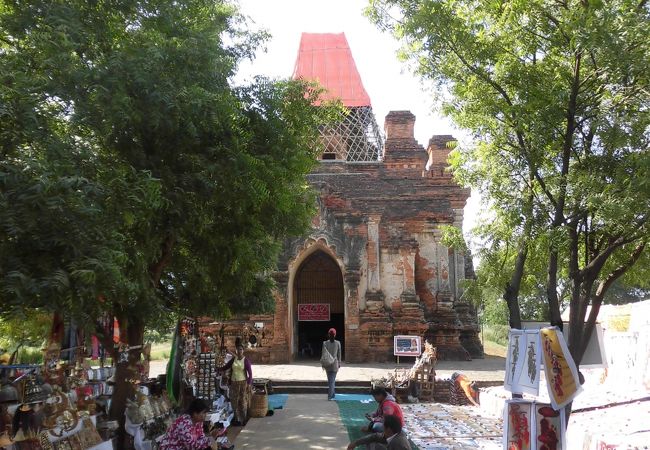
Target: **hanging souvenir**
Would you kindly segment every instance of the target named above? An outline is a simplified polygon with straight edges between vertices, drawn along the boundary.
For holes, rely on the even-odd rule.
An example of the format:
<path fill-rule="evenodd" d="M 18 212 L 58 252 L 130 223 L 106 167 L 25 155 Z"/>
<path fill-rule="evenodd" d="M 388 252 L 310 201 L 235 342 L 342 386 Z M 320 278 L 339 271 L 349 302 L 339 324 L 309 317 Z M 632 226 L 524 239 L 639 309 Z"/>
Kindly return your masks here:
<path fill-rule="evenodd" d="M 506 358 L 506 368 L 504 384 L 504 388 L 511 392 L 521 393 L 521 390 L 517 382 L 524 368 L 524 356 L 526 349 L 526 338 L 523 330 L 511 329 L 509 335 L 508 352 Z"/>
<path fill-rule="evenodd" d="M 180 327 L 180 333 L 182 337 L 195 336 L 196 334 L 196 327 L 197 323 L 196 320 L 189 318 L 185 318 L 181 320 Z"/>
<path fill-rule="evenodd" d="M 129 356 L 129 346 L 124 343 L 119 343 L 117 347 L 118 356 L 117 361 L 119 363 L 124 363 L 128 362 Z"/>
<path fill-rule="evenodd" d="M 579 381 L 577 368 L 569 351 L 562 332 L 556 327 L 544 328 L 540 330 L 541 347 L 543 358 L 543 366 L 545 373 L 548 390 L 552 405 L 554 409 L 559 410 L 572 401 L 582 390 Z"/>
<path fill-rule="evenodd" d="M 565 450 L 565 419 L 564 421 L 565 414 L 564 409 L 556 410 L 548 404 L 535 403 L 535 435 L 534 439 L 537 450 Z"/>
<path fill-rule="evenodd" d="M 523 342 L 522 352 L 519 357 L 521 361 L 521 369 L 517 373 L 516 378 L 512 381 L 510 391 L 518 393 L 525 393 L 536 396 L 539 395 L 539 377 L 541 366 L 541 347 L 539 330 L 526 330 L 521 338 Z"/>
<path fill-rule="evenodd" d="M 531 441 L 533 424 L 533 403 L 528 401 L 518 400 L 507 400 L 504 416 L 504 448 L 508 450 L 532 450 L 534 447 Z"/>
<path fill-rule="evenodd" d="M 118 319 L 115 316 L 113 319 L 113 341 L 116 345 L 117 344 L 121 341 L 121 333 Z"/>

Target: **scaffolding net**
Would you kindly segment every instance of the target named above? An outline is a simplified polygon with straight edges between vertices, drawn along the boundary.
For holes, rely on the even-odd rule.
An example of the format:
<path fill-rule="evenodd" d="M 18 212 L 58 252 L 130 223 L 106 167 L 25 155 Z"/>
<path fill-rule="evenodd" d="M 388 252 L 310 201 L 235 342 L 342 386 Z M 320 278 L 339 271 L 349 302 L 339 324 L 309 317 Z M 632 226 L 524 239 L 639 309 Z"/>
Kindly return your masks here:
<path fill-rule="evenodd" d="M 321 157 L 322 160 L 334 160 L 352 162 L 375 162 L 383 160 L 384 144 L 384 139 L 377 123 L 371 106 L 362 106 L 360 107 L 351 107 L 342 112 L 338 121 L 331 125 L 323 126 L 320 131 L 323 142 L 324 151 Z"/>

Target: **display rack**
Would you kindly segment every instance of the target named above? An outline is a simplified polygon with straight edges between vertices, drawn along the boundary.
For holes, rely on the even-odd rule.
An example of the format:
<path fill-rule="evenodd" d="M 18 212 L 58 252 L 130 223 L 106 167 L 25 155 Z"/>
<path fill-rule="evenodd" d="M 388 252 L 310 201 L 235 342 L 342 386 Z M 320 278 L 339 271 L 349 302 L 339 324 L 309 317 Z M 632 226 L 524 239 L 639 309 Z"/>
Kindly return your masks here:
<path fill-rule="evenodd" d="M 215 382 L 217 369 L 215 353 L 200 353 L 198 360 L 198 379 L 196 396 L 210 401 L 214 400 L 216 392 L 216 387 Z"/>
<path fill-rule="evenodd" d="M 413 380 L 416 384 L 419 395 L 419 399 L 427 401 L 432 401 L 434 397 L 435 379 L 435 373 L 434 364 L 428 363 L 423 363 L 415 372 L 415 376 Z"/>

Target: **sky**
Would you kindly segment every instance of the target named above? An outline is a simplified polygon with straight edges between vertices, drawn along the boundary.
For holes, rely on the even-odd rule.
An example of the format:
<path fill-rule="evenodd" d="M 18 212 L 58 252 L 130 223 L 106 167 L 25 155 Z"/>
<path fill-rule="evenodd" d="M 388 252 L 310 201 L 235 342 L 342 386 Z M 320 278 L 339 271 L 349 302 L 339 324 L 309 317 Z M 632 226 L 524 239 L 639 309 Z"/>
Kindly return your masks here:
<path fill-rule="evenodd" d="M 274 78 L 286 78 L 292 75 L 302 32 L 321 33 L 345 33 L 364 86 L 370 97 L 378 124 L 383 129 L 384 119 L 390 110 L 409 110 L 416 116 L 415 137 L 425 149 L 432 134 L 450 134 L 460 138 L 465 134 L 454 127 L 450 121 L 435 112 L 431 87 L 410 73 L 406 63 L 398 59 L 397 54 L 400 44 L 390 34 L 381 32 L 362 14 L 368 0 L 239 0 L 241 11 L 251 19 L 254 27 L 266 30 L 272 35 L 265 48 L 259 50 L 255 61 L 242 64 L 237 79 L 240 83 L 257 75 L 263 75 Z M 474 194 L 465 209 L 464 231 L 466 235 L 474 224 L 478 208 L 478 200 Z"/>

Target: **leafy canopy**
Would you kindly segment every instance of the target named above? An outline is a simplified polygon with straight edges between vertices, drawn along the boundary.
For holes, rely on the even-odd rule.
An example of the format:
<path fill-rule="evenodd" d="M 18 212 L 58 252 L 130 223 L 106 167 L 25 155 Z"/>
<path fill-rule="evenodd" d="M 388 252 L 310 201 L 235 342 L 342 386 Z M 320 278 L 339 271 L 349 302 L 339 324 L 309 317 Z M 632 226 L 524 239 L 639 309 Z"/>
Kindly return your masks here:
<path fill-rule="evenodd" d="M 545 287 L 549 317 L 556 323 L 564 290 L 571 307 L 572 351 L 578 362 L 596 316 L 586 317 L 587 305 L 592 302 L 595 315 L 608 289 L 623 276 L 631 283 L 647 278 L 648 214 L 650 210 L 650 87 L 647 63 L 650 52 L 650 8 L 645 1 L 617 0 L 611 2 L 530 0 L 520 1 L 468 0 L 370 0 L 367 14 L 380 27 L 391 31 L 403 44 L 402 54 L 420 75 L 438 86 L 441 109 L 474 136 L 474 143 L 457 149 L 450 160 L 458 180 L 480 191 L 491 214 L 481 231 L 485 249 L 484 262 L 505 268 L 505 276 L 494 272 L 494 267 L 478 272 L 493 277 L 507 292 L 515 267 L 513 255 L 521 255 L 524 265 L 516 280 L 533 275 L 533 282 L 524 281 L 524 290 L 536 285 Z"/>
<path fill-rule="evenodd" d="M 311 106 L 319 91 L 305 82 L 257 79 L 249 86 L 233 86 L 232 78 L 241 59 L 252 57 L 267 35 L 250 31 L 232 3 L 212 0 L 129 0 L 102 2 L 40 0 L 31 2 L 3 1 L 0 8 L 1 75 L 0 144 L 0 297 L 14 309 L 43 306 L 53 310 L 69 310 L 80 316 L 95 317 L 105 310 L 142 322 L 164 319 L 170 312 L 226 315 L 244 310 L 269 310 L 270 275 L 280 244 L 287 234 L 299 234 L 308 226 L 314 202 L 305 177 L 315 162 L 317 126 L 327 120 L 329 109 Z"/>

